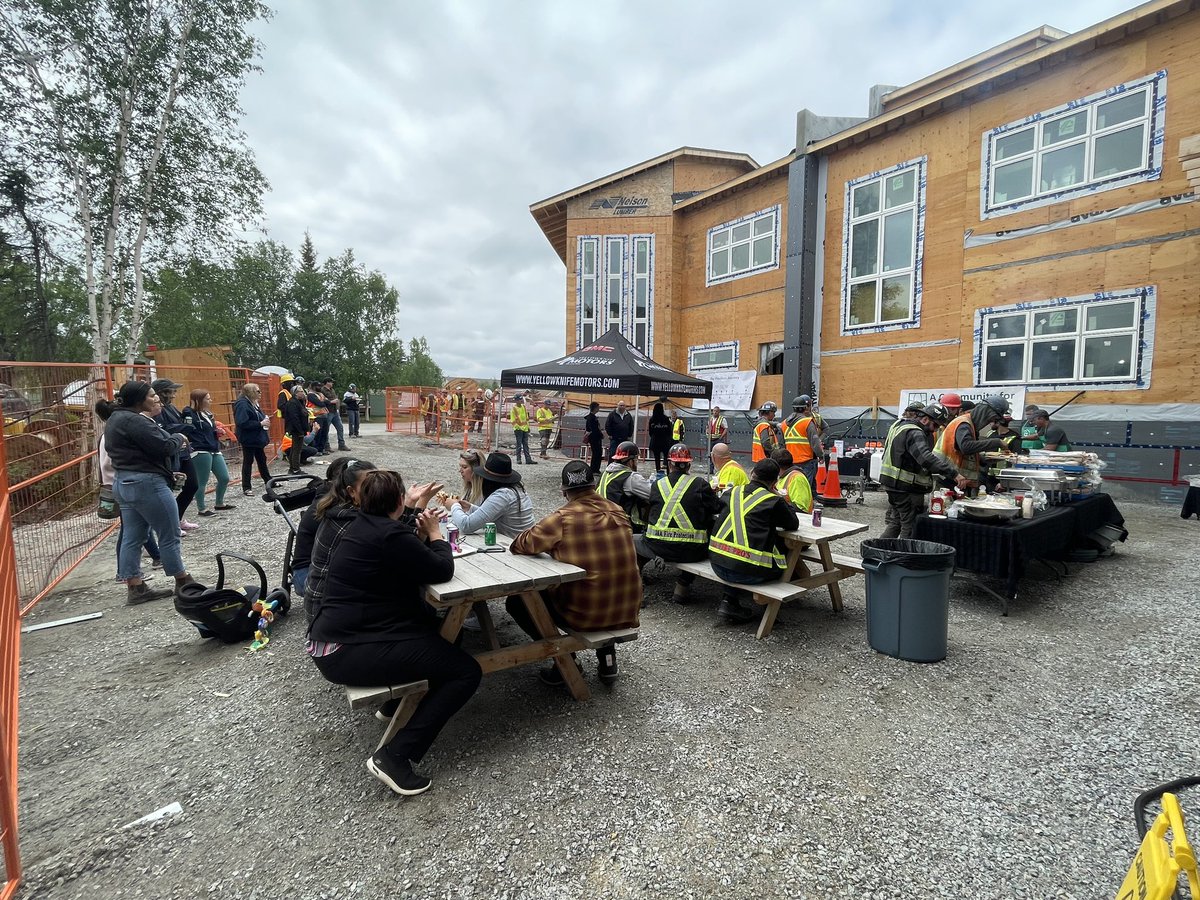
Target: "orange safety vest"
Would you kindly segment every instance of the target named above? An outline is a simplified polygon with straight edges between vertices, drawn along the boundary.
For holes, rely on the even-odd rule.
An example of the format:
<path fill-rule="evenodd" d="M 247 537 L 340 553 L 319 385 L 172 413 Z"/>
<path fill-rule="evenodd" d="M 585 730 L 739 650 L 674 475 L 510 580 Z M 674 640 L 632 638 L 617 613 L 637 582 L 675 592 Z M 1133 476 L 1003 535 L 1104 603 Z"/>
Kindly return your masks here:
<path fill-rule="evenodd" d="M 814 453 L 807 436 L 807 431 L 813 420 L 813 416 L 807 416 L 790 425 L 785 421 L 783 428 L 785 439 L 785 445 L 791 454 L 794 462 L 798 464 L 806 462 L 814 457 Z"/>
<path fill-rule="evenodd" d="M 771 438 L 773 442 L 779 437 L 775 432 L 776 427 L 773 422 L 762 420 L 754 428 L 752 443 L 752 462 L 756 462 L 767 458 L 769 453 L 764 446 L 764 434 L 771 433 Z M 772 450 L 777 449 L 773 445 Z"/>
<path fill-rule="evenodd" d="M 934 452 L 954 464 L 961 475 L 971 481 L 979 481 L 980 477 L 979 460 L 977 454 L 971 454 L 965 457 L 957 447 L 955 441 L 955 434 L 961 424 L 965 423 L 970 426 L 972 440 L 977 437 L 975 426 L 969 411 L 960 415 L 940 432 L 934 446 Z"/>
<path fill-rule="evenodd" d="M 710 438 L 715 438 L 719 437 L 722 431 L 727 430 L 727 424 L 724 416 L 719 416 L 714 418 L 710 417 L 708 424 L 708 434 Z"/>

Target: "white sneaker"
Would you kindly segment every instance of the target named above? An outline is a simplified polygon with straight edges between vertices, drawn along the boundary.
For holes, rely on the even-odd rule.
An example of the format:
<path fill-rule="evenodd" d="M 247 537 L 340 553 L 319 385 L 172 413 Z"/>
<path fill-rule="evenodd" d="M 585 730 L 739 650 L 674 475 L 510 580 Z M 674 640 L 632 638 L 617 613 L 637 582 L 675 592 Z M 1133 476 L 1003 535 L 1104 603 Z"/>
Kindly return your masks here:
<path fill-rule="evenodd" d="M 477 632 L 481 631 L 482 627 L 476 614 L 472 613 L 464 620 L 463 625 L 464 629 Z"/>
<path fill-rule="evenodd" d="M 181 519 L 180 524 L 181 531 L 190 531 L 199 529 L 201 527 L 199 524 L 188 522 L 187 520 Z"/>

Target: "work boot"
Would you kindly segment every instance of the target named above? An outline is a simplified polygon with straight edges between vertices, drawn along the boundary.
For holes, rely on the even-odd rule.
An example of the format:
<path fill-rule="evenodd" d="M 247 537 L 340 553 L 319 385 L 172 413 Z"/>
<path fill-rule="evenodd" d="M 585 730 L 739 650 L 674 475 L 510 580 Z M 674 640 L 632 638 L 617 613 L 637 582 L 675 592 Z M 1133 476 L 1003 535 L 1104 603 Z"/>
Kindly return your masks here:
<path fill-rule="evenodd" d="M 598 676 L 601 682 L 606 685 L 611 685 L 615 683 L 619 676 L 615 645 L 610 645 L 596 650 L 598 665 Z"/>
<path fill-rule="evenodd" d="M 340 452 L 347 452 L 351 449 L 347 445 L 343 443 L 338 445 L 337 450 Z"/>
<path fill-rule="evenodd" d="M 748 622 L 754 618 L 754 612 L 743 605 L 738 597 L 726 594 L 722 598 L 717 612 L 719 616 L 733 623 L 738 624 Z"/>
<path fill-rule="evenodd" d="M 168 589 L 153 590 L 147 586 L 144 581 L 139 584 L 127 584 L 127 593 L 126 606 L 136 606 L 154 600 L 163 599 L 172 596 L 172 591 Z"/>
<path fill-rule="evenodd" d="M 672 600 L 677 604 L 686 605 L 693 602 L 690 593 L 690 585 L 682 582 L 676 581 L 673 592 Z"/>

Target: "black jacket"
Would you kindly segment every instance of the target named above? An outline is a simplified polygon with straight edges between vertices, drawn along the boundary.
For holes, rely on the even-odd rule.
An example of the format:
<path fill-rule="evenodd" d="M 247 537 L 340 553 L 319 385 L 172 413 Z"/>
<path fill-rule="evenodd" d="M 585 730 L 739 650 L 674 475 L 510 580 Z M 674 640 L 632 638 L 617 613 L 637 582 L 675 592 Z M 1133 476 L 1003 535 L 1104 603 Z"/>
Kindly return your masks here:
<path fill-rule="evenodd" d="M 898 421 L 889 434 L 885 449 L 888 456 L 884 462 L 913 475 L 930 474 L 938 477 L 952 485 L 959 471 L 950 461 L 933 453 L 931 439 L 927 432 L 917 424 Z M 880 482 L 886 490 L 904 493 L 924 494 L 930 489 L 910 482 L 900 482 L 885 471 L 880 477 Z"/>
<path fill-rule="evenodd" d="M 321 521 L 316 516 L 316 507 L 330 487 L 328 481 L 318 486 L 316 496 L 302 514 L 297 527 L 297 532 L 293 547 L 292 562 L 293 568 L 309 567 L 317 534 Z"/>
<path fill-rule="evenodd" d="M 189 406 L 182 411 L 183 418 L 192 417 L 191 451 L 207 451 L 211 453 L 220 452 L 221 448 L 216 432 L 214 421 Z"/>
<path fill-rule="evenodd" d="M 310 637 L 317 641 L 345 643 L 370 643 L 400 640 L 406 637 L 436 632 L 440 622 L 424 598 L 424 585 L 446 581 L 454 575 L 454 560 L 449 544 L 442 539 L 427 543 L 419 536 L 410 520 L 360 514 L 342 535 L 330 564 L 322 602 L 314 611 L 310 626 Z"/>
<path fill-rule="evenodd" d="M 261 422 L 264 415 L 263 411 L 247 397 L 243 396 L 238 399 L 234 406 L 234 421 L 238 442 L 245 448 L 263 448 L 269 443 L 269 430 L 261 428 Z"/>
<path fill-rule="evenodd" d="M 169 481 L 173 479 L 173 460 L 183 446 L 184 438 L 179 434 L 169 435 L 152 419 L 127 409 L 117 408 L 106 423 L 104 436 L 105 447 L 116 471 L 148 472 L 161 474 Z"/>
<path fill-rule="evenodd" d="M 183 434 L 191 441 L 195 435 L 195 426 L 184 423 L 181 411 L 169 404 L 164 404 L 160 413 L 155 419 L 164 430 L 171 434 Z M 185 448 L 179 454 L 180 461 L 190 459 L 191 455 L 189 450 Z"/>
<path fill-rule="evenodd" d="M 584 417 L 585 429 L 585 437 L 587 442 L 598 445 L 602 443 L 603 437 L 596 413 L 589 413 Z"/>
<path fill-rule="evenodd" d="M 605 425 L 605 431 L 613 441 L 619 442 L 631 439 L 633 431 L 633 423 L 631 413 L 620 414 L 614 409 L 607 418 Z"/>
<path fill-rule="evenodd" d="M 716 515 L 721 511 L 721 502 L 707 480 L 693 475 L 692 480 L 682 498 L 681 505 L 693 527 L 710 532 Z M 704 543 L 697 544 L 659 540 L 646 536 L 644 540 L 662 559 L 677 562 L 698 562 L 708 558 L 708 546 Z M 665 504 L 659 485 L 674 487 L 683 474 L 678 471 L 670 471 L 666 478 L 656 482 L 652 488 L 647 523 L 658 523 Z M 664 522 L 661 527 L 674 527 Z"/>
<path fill-rule="evenodd" d="M 652 416 L 647 427 L 649 448 L 652 452 L 656 451 L 667 452 L 673 444 L 673 425 L 671 420 L 664 416 L 659 420 Z"/>
<path fill-rule="evenodd" d="M 755 550 L 778 551 L 786 555 L 786 546 L 778 534 L 778 530 L 793 530 L 798 527 L 799 519 L 793 507 L 781 496 L 774 495 L 750 511 L 746 518 L 746 533 L 749 546 Z M 710 561 L 733 571 L 753 575 L 763 575 L 768 571 L 763 567 L 715 553 L 710 551 Z M 717 536 L 729 514 L 732 491 L 720 498 L 721 507 L 713 533 L 713 538 Z M 767 488 L 753 480 L 742 489 L 749 501 Z M 782 573 L 783 569 L 775 569 L 776 578 Z"/>
<path fill-rule="evenodd" d="M 285 431 L 295 439 L 302 439 L 308 433 L 310 420 L 308 413 L 308 407 L 303 397 L 294 397 L 285 404 L 283 412 Z"/>
<path fill-rule="evenodd" d="M 339 545 L 344 532 L 358 518 L 358 511 L 356 507 L 346 504 L 339 504 L 330 508 L 319 522 L 314 538 L 309 561 L 309 573 L 304 592 L 304 604 L 307 618 L 310 624 L 324 599 L 324 589 L 328 574 L 329 566 Z"/>

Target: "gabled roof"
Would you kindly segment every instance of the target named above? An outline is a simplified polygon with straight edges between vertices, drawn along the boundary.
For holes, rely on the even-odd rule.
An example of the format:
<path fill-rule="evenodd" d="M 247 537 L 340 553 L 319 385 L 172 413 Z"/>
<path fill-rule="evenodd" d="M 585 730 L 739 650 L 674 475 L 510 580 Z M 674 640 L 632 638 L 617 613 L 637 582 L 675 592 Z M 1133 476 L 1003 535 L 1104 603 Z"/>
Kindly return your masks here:
<path fill-rule="evenodd" d="M 530 205 L 530 211 L 554 249 L 565 262 L 566 258 L 566 220 L 567 204 L 569 200 L 661 165 L 683 158 L 689 158 L 722 162 L 742 163 L 749 171 L 758 168 L 757 163 L 747 154 L 689 147 L 685 146 L 639 163 Z"/>
<path fill-rule="evenodd" d="M 1132 34 L 1190 12 L 1196 5 L 1195 0 L 1153 0 L 1074 34 L 1061 37 L 1056 29 L 1039 29 L 901 89 L 897 98 L 889 97 L 881 114 L 799 150 L 811 153 L 828 153 L 866 142 L 946 110 L 955 108 L 1060 64 L 1066 59 L 1083 56 L 1098 48 L 1111 45 Z M 1016 43 L 1032 40 L 1036 48 L 959 80 L 947 84 L 949 74 L 968 72 L 985 58 Z M 910 102 L 902 102 L 907 94 L 913 96 Z"/>
<path fill-rule="evenodd" d="M 739 189 L 764 177 L 772 175 L 786 175 L 788 166 L 797 158 L 796 153 L 792 152 L 776 161 L 767 164 L 728 181 L 724 182 L 696 195 L 675 204 L 674 209 L 694 208 L 731 191 Z"/>

